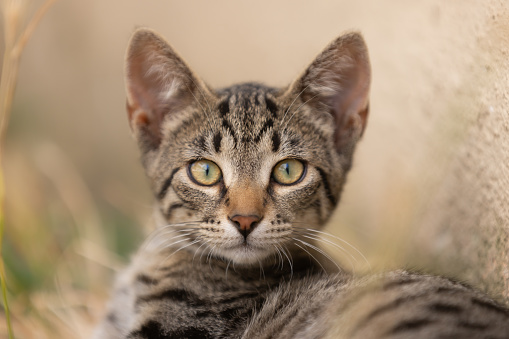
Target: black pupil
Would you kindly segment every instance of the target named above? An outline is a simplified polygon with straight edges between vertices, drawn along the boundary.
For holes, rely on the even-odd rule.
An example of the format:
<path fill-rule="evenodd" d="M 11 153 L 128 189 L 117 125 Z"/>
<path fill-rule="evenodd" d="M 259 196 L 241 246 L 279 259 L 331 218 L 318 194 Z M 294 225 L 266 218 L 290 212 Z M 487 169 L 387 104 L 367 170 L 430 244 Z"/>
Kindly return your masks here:
<path fill-rule="evenodd" d="M 288 176 L 290 173 L 289 164 L 287 163 L 285 163 L 284 166 L 284 168 Z"/>
<path fill-rule="evenodd" d="M 207 164 L 205 164 L 205 173 L 207 177 L 209 176 L 210 166 Z"/>

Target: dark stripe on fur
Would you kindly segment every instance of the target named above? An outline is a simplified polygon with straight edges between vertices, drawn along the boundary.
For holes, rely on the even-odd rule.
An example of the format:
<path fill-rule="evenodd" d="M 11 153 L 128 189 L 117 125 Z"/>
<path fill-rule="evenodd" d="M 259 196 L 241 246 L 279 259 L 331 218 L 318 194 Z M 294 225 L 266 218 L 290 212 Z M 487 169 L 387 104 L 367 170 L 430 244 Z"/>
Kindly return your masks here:
<path fill-rule="evenodd" d="M 450 287 L 446 287 L 442 286 L 437 288 L 436 293 L 443 294 L 456 294 L 461 292 L 463 293 L 464 291 L 457 288 Z"/>
<path fill-rule="evenodd" d="M 209 332 L 204 329 L 202 329 L 194 327 L 188 327 L 190 328 L 181 329 L 177 331 L 173 331 L 168 333 L 164 338 L 167 339 L 174 339 L 172 338 L 179 339 L 211 339 L 215 337 L 216 336 L 212 336 Z"/>
<path fill-rule="evenodd" d="M 220 132 L 218 132 L 214 135 L 213 142 L 214 148 L 216 153 L 219 153 L 221 149 L 221 146 L 222 136 Z"/>
<path fill-rule="evenodd" d="M 478 323 L 462 321 L 459 321 L 457 324 L 458 327 L 467 328 L 465 329 L 472 330 L 484 330 L 488 328 L 490 324 Z"/>
<path fill-rule="evenodd" d="M 226 195 L 228 191 L 229 190 L 225 187 L 224 182 L 223 182 L 221 186 L 220 192 L 219 201 L 222 201 L 223 199 Z"/>
<path fill-rule="evenodd" d="M 222 127 L 226 129 L 232 137 L 233 137 L 235 146 L 237 145 L 237 138 L 235 132 L 233 128 L 227 120 L 223 119 L 222 126 Z"/>
<path fill-rule="evenodd" d="M 279 151 L 280 143 L 280 137 L 278 132 L 276 131 L 274 131 L 272 137 L 272 151 L 275 152 Z"/>
<path fill-rule="evenodd" d="M 200 136 L 200 137 L 195 139 L 193 143 L 195 145 L 202 151 L 205 152 L 207 148 L 206 147 L 206 143 L 205 138 L 204 136 Z"/>
<path fill-rule="evenodd" d="M 225 304 L 237 302 L 238 301 L 251 299 L 256 297 L 260 295 L 259 294 L 258 292 L 246 292 L 248 293 L 243 293 L 232 297 L 226 298 L 222 300 L 218 301 L 222 304 Z"/>
<path fill-rule="evenodd" d="M 228 322 L 230 322 L 233 320 L 240 318 L 245 317 L 248 312 L 249 314 L 249 309 L 245 309 L 247 308 L 243 306 L 238 306 L 236 307 L 228 308 L 219 312 L 219 314 L 222 318 Z"/>
<path fill-rule="evenodd" d="M 274 190 L 272 186 L 273 185 L 269 185 L 267 188 L 267 193 L 269 197 L 270 197 L 272 201 L 275 201 L 275 195 Z"/>
<path fill-rule="evenodd" d="M 391 289 L 400 287 L 401 286 L 417 283 L 421 282 L 423 280 L 411 278 L 406 278 L 400 280 L 392 281 L 384 285 L 382 288 L 385 291 L 391 290 Z"/>
<path fill-rule="evenodd" d="M 151 320 L 145 324 L 138 330 L 130 333 L 127 338 L 132 339 L 139 339 L 143 338 L 150 339 L 164 339 L 169 338 L 164 332 L 161 324 L 153 320 Z"/>
<path fill-rule="evenodd" d="M 509 311 L 506 309 L 496 304 L 483 300 L 473 297 L 471 300 L 473 304 L 481 307 L 485 309 L 490 311 L 495 312 L 504 316 L 507 317 L 509 316 Z"/>
<path fill-rule="evenodd" d="M 183 328 L 176 331 L 173 331 L 166 333 L 163 329 L 161 324 L 153 320 L 151 320 L 142 326 L 141 329 L 133 332 L 128 335 L 128 339 L 196 339 L 209 339 L 213 338 L 208 331 L 194 327 Z"/>
<path fill-rule="evenodd" d="M 201 299 L 195 294 L 186 290 L 176 288 L 178 289 L 171 289 L 165 290 L 159 293 L 139 297 L 136 301 L 137 305 L 144 302 L 158 301 L 165 300 L 169 299 L 175 302 L 184 302 L 184 303 L 196 306 L 203 306 L 207 303 Z"/>
<path fill-rule="evenodd" d="M 162 200 L 165 196 L 169 187 L 170 187 L 173 179 L 173 177 L 175 174 L 180 168 L 177 168 L 173 169 L 170 175 L 163 184 L 158 194 L 157 193 L 157 198 L 158 200 Z"/>
<path fill-rule="evenodd" d="M 257 135 L 254 140 L 255 143 L 258 143 L 261 139 L 266 131 L 273 127 L 273 121 L 272 119 L 268 119 L 263 126 L 260 131 Z"/>
<path fill-rule="evenodd" d="M 265 96 L 265 101 L 267 109 L 271 112 L 272 115 L 275 119 L 277 116 L 278 108 L 275 102 L 270 99 L 266 97 Z"/>
<path fill-rule="evenodd" d="M 155 285 L 159 283 L 159 281 L 158 280 L 148 276 L 144 274 L 139 274 L 136 278 L 137 281 L 146 285 Z"/>
<path fill-rule="evenodd" d="M 363 327 L 368 324 L 375 318 L 381 315 L 396 309 L 403 305 L 416 299 L 423 296 L 421 295 L 417 296 L 412 296 L 401 298 L 396 299 L 389 303 L 381 306 L 372 311 L 360 321 L 356 325 L 352 331 L 352 334 L 356 332 Z"/>
<path fill-rule="evenodd" d="M 229 105 L 229 98 L 226 98 L 225 100 L 220 103 L 219 102 L 218 108 L 220 113 L 223 117 L 227 114 L 228 114 L 230 110 Z"/>
<path fill-rule="evenodd" d="M 463 310 L 460 306 L 456 305 L 448 304 L 438 302 L 428 306 L 428 307 L 432 312 L 443 313 L 447 313 L 451 314 L 452 313 L 457 314 L 463 312 Z"/>
<path fill-rule="evenodd" d="M 249 98 L 244 98 L 244 100 L 242 100 L 242 104 L 241 104 L 243 108 L 244 112 L 250 111 L 248 110 L 250 109 L 252 105 L 251 106 L 251 102 Z"/>
<path fill-rule="evenodd" d="M 321 177 L 326 193 L 328 199 L 329 199 L 333 206 L 335 206 L 337 202 L 336 199 L 332 193 L 331 188 L 328 181 L 326 173 L 320 168 L 318 166 L 317 169 Z"/>
<path fill-rule="evenodd" d="M 165 212 L 164 210 L 164 215 L 166 218 L 170 218 L 173 211 L 179 208 L 181 208 L 185 206 L 181 203 L 174 203 L 169 206 L 169 207 Z"/>
<path fill-rule="evenodd" d="M 403 332 L 405 332 L 417 330 L 430 324 L 434 322 L 433 321 L 429 319 L 423 318 L 415 318 L 417 319 L 406 320 L 401 322 L 397 325 L 393 327 L 390 331 L 387 332 L 388 336 L 390 334 L 399 334 Z"/>

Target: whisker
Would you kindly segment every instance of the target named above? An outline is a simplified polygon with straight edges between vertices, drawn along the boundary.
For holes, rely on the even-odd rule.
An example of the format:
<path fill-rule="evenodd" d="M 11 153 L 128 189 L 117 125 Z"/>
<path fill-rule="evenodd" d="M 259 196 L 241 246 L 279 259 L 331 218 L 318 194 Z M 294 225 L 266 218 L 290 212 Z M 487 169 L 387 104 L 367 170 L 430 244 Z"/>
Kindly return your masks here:
<path fill-rule="evenodd" d="M 169 230 L 174 231 L 173 228 L 184 227 L 194 226 L 198 226 L 202 223 L 199 221 L 191 221 L 189 222 L 185 222 L 172 224 L 168 224 L 159 226 L 151 232 L 145 240 L 145 244 L 146 243 L 150 242 L 153 238 L 166 233 L 161 233 Z"/>
<path fill-rule="evenodd" d="M 207 255 L 207 259 L 211 272 L 214 272 L 211 265 L 211 257 L 212 259 L 213 252 L 216 247 L 216 245 L 214 245 L 209 252 L 208 257 Z"/>
<path fill-rule="evenodd" d="M 309 246 L 319 253 L 321 254 L 325 257 L 335 265 L 339 271 L 343 271 L 343 270 L 330 255 L 325 252 L 325 251 L 318 247 L 308 243 L 308 247 Z M 352 272 L 354 268 L 352 262 L 349 260 L 350 265 L 352 270 Z"/>
<path fill-rule="evenodd" d="M 288 126 L 289 123 L 302 106 L 306 104 L 307 103 L 312 100 L 320 94 L 318 94 L 314 95 L 314 96 L 307 100 L 298 107 L 294 112 L 290 118 L 285 124 L 285 128 L 284 126 L 283 130 L 286 130 Z"/>
<path fill-rule="evenodd" d="M 318 247 L 299 239 L 294 238 L 294 240 L 300 241 L 301 243 L 305 244 L 316 251 L 321 254 L 334 264 L 338 269 L 340 271 L 344 270 L 337 264 L 333 258 L 324 251 Z M 352 269 L 353 271 L 353 266 Z"/>
<path fill-rule="evenodd" d="M 171 247 L 176 244 L 179 243 L 189 240 L 191 240 L 191 238 L 184 238 L 186 239 L 182 239 L 172 243 L 168 244 L 163 247 L 162 248 L 162 249 L 166 249 Z"/>
<path fill-rule="evenodd" d="M 347 259 L 351 267 L 353 271 L 353 269 L 355 265 L 354 264 L 350 258 L 351 258 L 357 263 L 358 261 L 354 256 L 345 249 L 339 245 L 322 237 L 308 234 L 303 234 L 300 236 L 310 239 L 323 242 L 323 243 L 327 243 L 339 249 L 344 253 L 348 255 Z"/>
<path fill-rule="evenodd" d="M 170 258 L 177 252 L 184 248 L 185 248 L 195 243 L 199 242 L 199 240 L 194 240 L 189 244 L 182 246 L 178 249 L 175 251 L 171 253 L 162 260 L 161 261 L 156 269 L 157 270 L 159 270 L 162 264 L 166 262 Z M 192 239 L 190 238 L 185 238 L 167 245 L 162 248 L 163 249 L 169 248 L 174 245 L 178 243 L 180 243 L 184 241 L 188 241 Z"/>
<path fill-rule="evenodd" d="M 229 259 L 228 263 L 226 267 L 225 274 L 225 278 L 227 281 L 228 277 L 228 269 L 232 261 L 232 259 Z"/>
<path fill-rule="evenodd" d="M 299 93 L 298 94 L 287 109 L 284 114 L 281 120 L 280 121 L 279 128 L 280 128 L 287 114 L 295 102 L 301 95 L 312 83 L 312 82 L 309 84 Z"/>
<path fill-rule="evenodd" d="M 284 244 L 281 244 L 281 250 L 284 255 L 287 259 L 289 263 L 291 271 L 290 277 L 290 281 L 293 277 L 293 258 L 291 257 L 291 253 L 288 249 Z M 287 255 L 289 254 L 289 256 Z M 287 253 L 288 251 L 288 254 Z"/>
<path fill-rule="evenodd" d="M 193 92 L 186 83 L 186 86 L 189 92 L 191 93 L 195 100 L 198 104 L 202 110 L 206 117 L 209 117 L 209 115 L 202 105 Z M 210 120 L 206 119 L 209 126 L 210 130 L 213 130 Z M 195 82 L 191 79 L 193 82 L 193 83 Z M 199 88 L 198 85 L 197 88 Z M 195 85 L 196 87 L 196 84 Z"/>
<path fill-rule="evenodd" d="M 150 232 L 149 236 L 146 238 L 150 238 L 157 235 L 161 232 L 169 230 L 177 229 L 180 227 L 191 227 L 198 226 L 202 223 L 198 222 L 191 222 L 187 223 L 167 224 L 166 225 L 158 226 L 157 228 Z"/>
<path fill-rule="evenodd" d="M 296 247 L 297 246 L 310 255 L 320 266 L 325 273 L 326 271 L 319 261 L 314 257 L 311 253 L 301 246 L 299 244 L 295 243 Z M 296 240 L 298 239 L 293 239 Z"/>
<path fill-rule="evenodd" d="M 165 258 L 162 262 L 164 262 L 166 261 L 172 256 L 181 250 L 193 245 L 201 241 L 199 240 L 201 239 L 197 239 L 186 245 L 182 246 L 173 252 Z M 187 240 L 189 240 L 188 238 Z"/>
<path fill-rule="evenodd" d="M 207 241 L 207 246 L 203 252 L 202 250 L 202 253 L 200 257 L 200 262 L 202 262 L 202 258 L 204 254 L 205 254 L 207 250 L 211 248 L 210 241 Z M 207 261 L 208 253 L 207 255 L 206 259 Z"/>
<path fill-rule="evenodd" d="M 281 271 L 284 268 L 283 263 L 283 258 L 281 252 L 277 246 L 278 245 L 274 244 L 273 245 L 276 250 L 276 252 L 275 254 L 274 255 L 276 259 L 276 253 L 279 255 L 277 257 L 278 259 L 278 267 Z"/>
<path fill-rule="evenodd" d="M 195 230 L 193 229 L 184 229 L 180 230 L 167 230 L 164 232 L 160 232 L 156 234 L 152 237 L 147 238 L 141 248 L 144 250 L 148 249 L 155 241 L 159 240 L 163 243 L 169 240 L 171 240 L 175 238 L 176 237 L 165 237 L 168 235 L 173 233 L 188 232 L 190 232 L 186 234 L 189 235 L 195 232 Z M 159 244 L 155 246 L 156 250 L 162 244 Z"/>
<path fill-rule="evenodd" d="M 209 113 L 212 114 L 212 110 L 210 105 L 200 86 L 198 86 L 192 77 L 189 77 L 190 79 L 198 90 L 205 101 L 209 110 Z M 189 91 L 189 88 L 188 89 Z"/>
<path fill-rule="evenodd" d="M 266 279 L 262 263 L 261 262 L 258 258 L 257 260 L 259 264 L 260 270 L 260 279 L 261 279 L 263 275 L 263 280 L 267 280 Z"/>
<path fill-rule="evenodd" d="M 347 245 L 352 249 L 358 254 L 361 256 L 364 261 L 368 266 L 370 271 L 372 271 L 372 269 L 371 265 L 365 256 L 354 246 L 345 240 L 341 238 L 327 232 L 322 231 L 314 229 L 307 228 L 295 227 L 296 228 L 312 232 L 318 233 L 325 236 L 328 236 L 337 240 Z"/>
<path fill-rule="evenodd" d="M 202 240 L 203 243 L 196 249 L 194 254 L 193 257 L 192 261 L 194 265 L 194 262 L 196 255 L 202 246 L 207 245 L 208 245 L 209 242 L 207 240 L 203 239 Z"/>

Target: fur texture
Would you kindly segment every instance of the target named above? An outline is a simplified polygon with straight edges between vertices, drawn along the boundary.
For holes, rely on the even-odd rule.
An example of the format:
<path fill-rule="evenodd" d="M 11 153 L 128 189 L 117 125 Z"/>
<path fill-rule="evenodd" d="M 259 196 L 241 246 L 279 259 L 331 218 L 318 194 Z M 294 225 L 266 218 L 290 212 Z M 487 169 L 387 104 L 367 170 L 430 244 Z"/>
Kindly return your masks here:
<path fill-rule="evenodd" d="M 131 127 L 141 149 L 142 161 L 156 198 L 157 229 L 147 240 L 117 282 L 106 318 L 97 332 L 97 338 L 403 338 L 460 337 L 502 338 L 509 332 L 508 311 L 480 293 L 446 279 L 401 271 L 361 278 L 353 277 L 338 267 L 317 244 L 332 241 L 320 230 L 338 203 L 356 145 L 367 124 L 370 69 L 367 51 L 362 37 L 357 32 L 343 35 L 329 45 L 291 85 L 281 90 L 250 82 L 215 91 L 204 84 L 162 38 L 150 30 L 142 29 L 134 34 L 128 50 L 126 64 L 127 108 Z M 202 181 L 194 173 L 195 168 L 205 177 L 220 170 L 220 176 L 210 182 Z M 289 182 L 278 180 L 278 169 Z"/>

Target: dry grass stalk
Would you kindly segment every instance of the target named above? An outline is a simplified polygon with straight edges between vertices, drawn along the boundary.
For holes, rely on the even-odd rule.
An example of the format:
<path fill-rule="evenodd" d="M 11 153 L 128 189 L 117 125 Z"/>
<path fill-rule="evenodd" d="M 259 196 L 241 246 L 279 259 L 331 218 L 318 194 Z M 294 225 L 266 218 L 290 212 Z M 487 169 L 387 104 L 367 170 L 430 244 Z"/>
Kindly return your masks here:
<path fill-rule="evenodd" d="M 10 339 L 14 337 L 10 321 L 10 315 L 7 297 L 7 291 L 4 264 L 2 253 L 2 247 L 5 222 L 4 206 L 5 196 L 5 191 L 2 167 L 3 147 L 3 142 L 8 124 L 15 89 L 21 54 L 26 44 L 40 21 L 49 8 L 57 1 L 55 0 L 46 0 L 25 27 L 22 29 L 22 21 L 27 9 L 27 4 L 25 0 L 4 0 L 1 5 L 4 22 L 4 39 L 5 45 L 0 83 L 0 280 L 8 330 Z"/>

